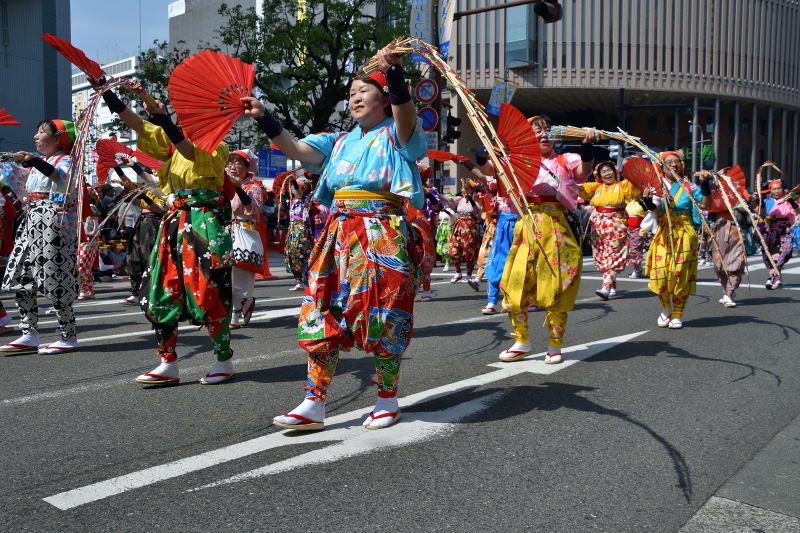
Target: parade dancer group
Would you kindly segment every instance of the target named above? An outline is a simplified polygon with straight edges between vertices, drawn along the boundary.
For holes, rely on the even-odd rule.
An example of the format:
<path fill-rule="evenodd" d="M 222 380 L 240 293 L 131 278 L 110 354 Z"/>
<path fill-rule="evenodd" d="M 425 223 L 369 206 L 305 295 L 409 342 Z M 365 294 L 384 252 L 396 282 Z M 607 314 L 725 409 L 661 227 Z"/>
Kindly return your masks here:
<path fill-rule="evenodd" d="M 346 97 L 354 129 L 294 138 L 256 97 L 240 98 L 245 110 L 272 143 L 311 172 L 322 173 L 318 180 L 291 179 L 287 184 L 292 196 L 285 260 L 296 290 L 303 290 L 296 337 L 308 356 L 303 400 L 295 408 L 274 418 L 274 425 L 293 430 L 323 430 L 330 387 L 342 353 L 355 348 L 371 354 L 377 388 L 374 407 L 362 423 L 366 429 L 383 429 L 400 420 L 398 397 L 401 361 L 413 335 L 414 299 L 431 300 L 431 273 L 439 257 L 455 270 L 451 282 L 463 279 L 476 291 L 485 272 L 488 296 L 482 314 L 508 313 L 513 344 L 499 354 L 500 361 L 513 363 L 535 352 L 529 335 L 528 310 L 544 308 L 549 337 L 544 363 L 560 364 L 569 311 L 574 308 L 583 268 L 582 233 L 569 219 L 578 208 L 586 211 L 595 266 L 602 273 L 602 285 L 595 292 L 603 301 L 617 298 L 617 276 L 630 266 L 632 278 L 646 276 L 659 302 L 658 327 L 681 330 L 688 297 L 696 291 L 699 225 L 707 229 L 715 272 L 723 289 L 722 306 L 733 307 L 746 262 L 745 241 L 736 213 L 761 217 L 762 255 L 769 270 L 768 290 L 782 287 L 781 270 L 792 254 L 790 229 L 799 207 L 780 180 L 770 181 L 766 199 L 724 198 L 724 205 L 712 202 L 714 187 L 724 189 L 724 173 L 697 172 L 692 183 L 685 173 L 682 152 L 663 152 L 652 158 L 660 186 L 642 186 L 625 179 L 612 161 L 593 161 L 600 132 L 586 128 L 577 153 L 557 153 L 551 134 L 552 120 L 544 115 L 527 119 L 541 157 L 536 174 L 526 190 L 510 191 L 493 177 L 508 170 L 494 167 L 495 146 L 478 146 L 456 199 L 445 198 L 431 185 L 431 169 L 417 164 L 425 155 L 425 138 L 408 90 L 400 57 L 390 45 L 376 53 L 377 72 L 351 80 Z M 212 150 L 203 150 L 172 121 L 163 103 L 145 100 L 146 121 L 130 109 L 107 87 L 101 97 L 137 136 L 140 152 L 164 163 L 154 174 L 137 162 L 130 165 L 147 186 L 136 196 L 142 212 L 126 245 L 131 294 L 122 303 L 139 305 L 155 331 L 159 365 L 134 379 L 145 386 L 178 384 L 177 324 L 187 320 L 207 328 L 216 361 L 200 382 L 217 385 L 235 377 L 229 330 L 247 325 L 255 307 L 254 282 L 267 256 L 259 230 L 266 191 L 254 176 L 252 155 L 244 151 L 231 152 L 223 141 Z M 93 298 L 90 277 L 96 223 L 88 194 L 77 208 L 79 187 L 70 180 L 75 127 L 70 121 L 53 119 L 40 122 L 33 138 L 37 153 L 15 153 L 16 162 L 29 169 L 24 211 L 15 236 L 9 231 L 17 217 L 5 192 L 0 199 L 0 249 L 9 254 L 1 288 L 13 294 L 20 314 L 21 337 L 0 347 L 2 353 L 62 353 L 79 348 L 72 304 L 79 296 Z M 60 338 L 40 348 L 36 296 L 40 292 L 49 299 L 58 319 Z M 0 332 L 10 332 L 8 315 L 0 306 Z M 126 188 L 135 187 L 117 168 Z M 82 234 L 84 245 L 78 252 L 78 236 Z M 98 89 L 104 80 L 91 80 Z"/>

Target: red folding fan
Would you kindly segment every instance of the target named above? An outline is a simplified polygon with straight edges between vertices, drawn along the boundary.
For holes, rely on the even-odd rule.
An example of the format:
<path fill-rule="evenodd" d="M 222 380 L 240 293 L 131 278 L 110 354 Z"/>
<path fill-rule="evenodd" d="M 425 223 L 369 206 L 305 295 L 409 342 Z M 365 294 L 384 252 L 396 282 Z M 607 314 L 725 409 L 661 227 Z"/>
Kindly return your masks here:
<path fill-rule="evenodd" d="M 164 162 L 148 155 L 139 150 L 135 150 L 132 154 L 139 163 L 155 171 L 159 169 L 163 166 Z"/>
<path fill-rule="evenodd" d="M 118 142 L 115 136 L 110 138 L 97 140 L 95 147 L 98 157 L 96 168 L 99 183 L 103 183 L 107 178 L 110 171 L 116 166 L 130 164 L 133 153 L 132 149 Z"/>
<path fill-rule="evenodd" d="M 426 156 L 431 159 L 440 162 L 448 162 L 450 161 L 458 163 L 469 161 L 469 158 L 456 154 L 445 151 L 437 150 L 428 150 Z"/>
<path fill-rule="evenodd" d="M 538 140 L 533 131 L 530 124 L 521 112 L 513 106 L 503 103 L 501 109 L 497 132 L 503 144 L 511 166 L 523 190 L 518 192 L 525 195 L 533 186 L 538 176 L 540 167 L 541 157 Z"/>
<path fill-rule="evenodd" d="M 62 55 L 74 65 L 91 78 L 98 79 L 103 76 L 103 71 L 98 63 L 88 58 L 83 51 L 77 48 L 67 41 L 50 34 L 46 32 L 42 37 L 46 42 L 52 46 Z"/>
<path fill-rule="evenodd" d="M 723 195 L 725 196 L 730 206 L 735 206 L 739 201 L 736 195 L 729 184 L 727 179 L 719 176 L 716 181 L 717 187 L 712 187 L 712 203 L 709 212 L 727 212 L 727 206 Z M 739 165 L 726 168 L 720 172 L 729 178 L 736 192 L 745 200 L 749 200 L 750 196 L 746 188 L 747 181 L 744 172 Z"/>
<path fill-rule="evenodd" d="M 209 153 L 214 151 L 246 109 L 240 98 L 250 96 L 255 79 L 254 66 L 213 50 L 206 50 L 188 58 L 175 68 L 170 76 L 168 84 L 171 103 L 177 114 L 179 123 L 187 137 L 201 149 Z"/>
<path fill-rule="evenodd" d="M 7 112 L 5 108 L 0 108 L 0 125 L 21 125 L 21 123 L 14 118 L 11 114 Z"/>
<path fill-rule="evenodd" d="M 645 191 L 654 188 L 656 193 L 660 195 L 660 182 L 658 174 L 651 163 L 646 159 L 639 157 L 630 157 L 624 162 L 622 173 L 623 178 L 630 182 L 641 191 Z"/>
<path fill-rule="evenodd" d="M 275 196 L 279 197 L 283 191 L 282 190 L 287 179 L 297 178 L 297 176 L 294 171 L 285 171 L 278 174 L 274 179 L 272 186 L 272 191 Z"/>

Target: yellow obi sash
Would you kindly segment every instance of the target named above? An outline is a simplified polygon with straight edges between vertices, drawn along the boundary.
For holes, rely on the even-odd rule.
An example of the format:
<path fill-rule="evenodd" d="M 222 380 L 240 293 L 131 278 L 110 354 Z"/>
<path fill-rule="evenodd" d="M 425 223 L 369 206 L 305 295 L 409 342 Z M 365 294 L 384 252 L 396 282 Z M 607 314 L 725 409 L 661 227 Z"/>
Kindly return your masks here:
<path fill-rule="evenodd" d="M 342 200 L 371 201 L 384 201 L 398 207 L 402 205 L 402 197 L 396 194 L 386 191 L 347 190 L 338 190 L 334 192 L 334 201 Z"/>

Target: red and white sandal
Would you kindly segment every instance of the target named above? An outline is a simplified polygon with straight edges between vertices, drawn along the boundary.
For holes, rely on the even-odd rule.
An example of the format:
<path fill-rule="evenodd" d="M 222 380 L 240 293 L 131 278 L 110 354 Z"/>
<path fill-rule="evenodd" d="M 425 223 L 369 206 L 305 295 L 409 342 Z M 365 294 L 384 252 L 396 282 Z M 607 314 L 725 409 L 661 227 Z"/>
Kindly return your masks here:
<path fill-rule="evenodd" d="M 39 338 L 38 335 L 23 335 L 9 343 L 0 346 L 0 353 L 25 353 L 38 351 Z"/>
<path fill-rule="evenodd" d="M 278 420 L 279 417 L 276 417 L 272 420 L 274 425 L 288 429 L 303 431 L 318 431 L 324 429 L 324 421 L 315 421 L 304 416 L 293 413 L 283 413 L 282 417 L 290 418 L 298 420 L 300 422 L 291 424 L 283 422 Z"/>
<path fill-rule="evenodd" d="M 499 354 L 499 360 L 505 362 L 513 362 L 522 359 L 531 354 L 531 351 L 528 343 L 521 343 L 517 342 L 510 348 L 504 351 Z"/>
<path fill-rule="evenodd" d="M 54 343 L 42 348 L 38 349 L 38 354 L 43 355 L 50 355 L 54 354 L 71 352 L 77 350 L 79 346 L 77 341 L 67 341 L 59 340 Z"/>
<path fill-rule="evenodd" d="M 374 415 L 374 413 L 370 412 L 364 426 L 366 429 L 371 430 L 383 429 L 389 427 L 394 424 L 400 419 L 401 412 L 398 408 L 398 410 L 394 412 L 388 412 L 378 415 Z M 376 425 L 369 422 L 373 421 L 392 417 L 388 424 Z"/>
<path fill-rule="evenodd" d="M 179 379 L 177 363 L 163 361 L 160 365 L 151 371 L 138 376 L 134 380 L 135 382 L 144 384 L 153 385 L 174 384 L 179 382 Z"/>

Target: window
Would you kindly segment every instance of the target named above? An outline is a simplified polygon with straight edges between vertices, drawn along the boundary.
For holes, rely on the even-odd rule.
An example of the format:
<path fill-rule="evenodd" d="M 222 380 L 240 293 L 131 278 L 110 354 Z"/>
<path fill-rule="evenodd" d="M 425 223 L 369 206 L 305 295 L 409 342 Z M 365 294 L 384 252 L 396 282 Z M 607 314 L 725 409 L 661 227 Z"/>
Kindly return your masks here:
<path fill-rule="evenodd" d="M 510 7 L 505 10 L 505 63 L 507 68 L 533 65 L 538 55 L 537 43 L 539 22 L 532 10 L 532 4 Z"/>

